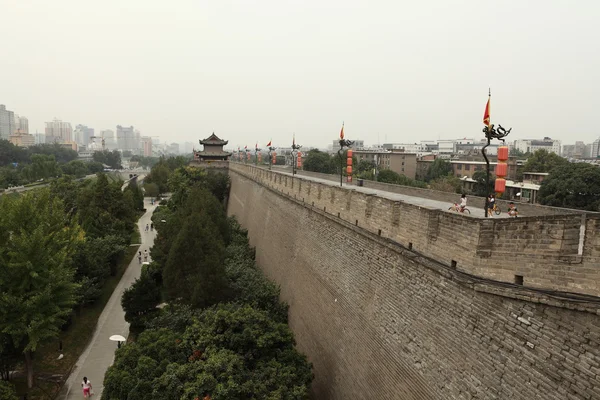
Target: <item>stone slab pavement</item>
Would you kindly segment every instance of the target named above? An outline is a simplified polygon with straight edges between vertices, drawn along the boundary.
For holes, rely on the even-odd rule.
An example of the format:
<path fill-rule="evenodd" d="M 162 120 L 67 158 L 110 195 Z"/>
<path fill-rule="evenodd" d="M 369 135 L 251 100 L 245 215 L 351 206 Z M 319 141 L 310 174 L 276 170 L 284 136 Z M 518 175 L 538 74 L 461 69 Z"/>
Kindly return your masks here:
<path fill-rule="evenodd" d="M 102 392 L 104 375 L 109 366 L 113 364 L 117 343 L 109 340 L 111 335 L 121 335 L 127 339 L 129 331 L 129 325 L 124 318 L 124 312 L 121 306 L 121 298 L 124 291 L 140 276 L 141 266 L 136 255 L 131 261 L 100 316 L 93 336 L 89 344 L 78 360 L 75 367 L 66 382 L 58 398 L 67 400 L 76 399 L 82 399 L 81 381 L 85 375 L 92 383 L 94 394 L 93 398 L 100 399 Z M 150 232 L 145 232 L 146 225 L 151 223 L 150 217 L 158 204 L 150 205 L 150 199 L 146 198 L 144 202 L 147 212 L 139 219 L 138 224 L 141 235 L 141 244 L 139 251 L 150 250 L 156 235 L 156 231 Z"/>
<path fill-rule="evenodd" d="M 359 192 L 376 195 L 380 197 L 389 199 L 395 201 L 402 201 L 406 203 L 433 209 L 437 209 L 449 212 L 456 212 L 447 209 L 453 205 L 442 201 L 413 196 L 390 192 L 382 190 L 358 186 L 344 182 L 343 187 Z M 339 183 L 330 180 L 304 175 L 297 175 L 297 177 L 331 186 L 335 186 L 339 187 Z M 468 202 L 468 195 L 467 197 L 467 207 L 470 211 L 470 216 L 476 218 L 485 218 L 483 209 L 470 206 Z M 493 215 L 493 218 L 507 218 L 509 217 L 505 209 L 500 215 Z M 277 172 L 285 175 L 292 176 L 292 173 L 277 171 Z M 456 202 L 460 204 L 460 195 L 456 194 Z"/>

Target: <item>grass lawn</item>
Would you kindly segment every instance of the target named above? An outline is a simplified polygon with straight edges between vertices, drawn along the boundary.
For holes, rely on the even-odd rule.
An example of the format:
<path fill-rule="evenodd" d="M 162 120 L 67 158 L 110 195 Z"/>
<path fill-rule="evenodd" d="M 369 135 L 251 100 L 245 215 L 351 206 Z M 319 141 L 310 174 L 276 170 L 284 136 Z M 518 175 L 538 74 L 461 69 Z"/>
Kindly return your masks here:
<path fill-rule="evenodd" d="M 81 354 L 91 339 L 99 317 L 101 313 L 121 278 L 127 266 L 137 253 L 139 246 L 130 246 L 126 250 L 115 276 L 109 278 L 104 286 L 102 296 L 93 304 L 86 307 L 74 318 L 72 323 L 67 330 L 61 333 L 59 338 L 48 342 L 39 348 L 34 357 L 34 372 L 48 374 L 62 374 L 65 380 Z M 55 396 L 61 388 L 52 383 L 37 381 L 37 384 L 44 389 L 34 388 L 27 398 L 31 400 L 51 399 L 55 397 L 48 397 L 43 393 L 48 390 Z M 19 394 L 23 396 L 27 387 L 17 380 L 15 381 L 20 389 Z M 58 345 L 61 340 L 64 347 L 62 353 L 64 357 L 60 360 L 56 360 L 60 353 Z"/>

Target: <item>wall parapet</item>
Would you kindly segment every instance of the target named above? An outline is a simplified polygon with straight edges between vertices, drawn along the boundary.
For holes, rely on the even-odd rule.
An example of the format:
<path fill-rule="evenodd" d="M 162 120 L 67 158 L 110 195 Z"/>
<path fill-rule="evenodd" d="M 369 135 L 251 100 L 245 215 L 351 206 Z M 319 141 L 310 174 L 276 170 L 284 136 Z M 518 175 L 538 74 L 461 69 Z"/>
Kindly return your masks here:
<path fill-rule="evenodd" d="M 600 219 L 598 215 L 572 214 L 532 216 L 514 219 L 478 219 L 364 193 L 351 188 L 338 186 L 312 181 L 306 176 L 294 176 L 249 165 L 231 163 L 229 169 L 283 194 L 296 199 L 381 237 L 386 238 L 457 270 L 476 276 L 503 282 L 523 284 L 525 287 L 600 296 Z"/>

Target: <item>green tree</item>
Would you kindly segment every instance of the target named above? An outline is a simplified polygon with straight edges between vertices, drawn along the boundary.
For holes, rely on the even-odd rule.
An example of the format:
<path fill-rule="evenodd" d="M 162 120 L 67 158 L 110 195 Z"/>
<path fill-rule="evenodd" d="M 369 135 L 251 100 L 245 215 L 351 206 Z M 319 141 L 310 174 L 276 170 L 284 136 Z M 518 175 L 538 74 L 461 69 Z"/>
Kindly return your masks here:
<path fill-rule="evenodd" d="M 157 185 L 160 193 L 167 193 L 169 188 L 168 181 L 171 175 L 171 171 L 165 159 L 162 156 L 158 163 L 153 166 L 149 175 L 145 179 L 145 183 L 153 183 Z"/>
<path fill-rule="evenodd" d="M 78 160 L 74 160 L 67 163 L 61 166 L 62 173 L 66 175 L 71 175 L 76 177 L 81 178 L 87 175 L 89 171 L 87 165 L 83 162 Z"/>
<path fill-rule="evenodd" d="M 128 185 L 125 189 L 125 192 L 131 192 L 132 199 L 133 201 L 133 205 L 134 209 L 140 211 L 144 209 L 144 193 L 140 187 L 134 181 L 130 181 Z"/>
<path fill-rule="evenodd" d="M 144 185 L 145 195 L 154 198 L 156 198 L 160 193 L 158 186 L 154 183 L 150 183 L 144 182 Z"/>
<path fill-rule="evenodd" d="M 55 159 L 54 155 L 36 154 L 31 155 L 31 163 L 25 167 L 23 172 L 26 178 L 30 181 L 36 181 L 40 179 L 46 179 L 58 176 L 61 172 L 58 164 Z"/>
<path fill-rule="evenodd" d="M 433 190 L 448 192 L 457 193 L 462 193 L 463 184 L 460 178 L 450 175 L 446 176 L 441 176 L 434 180 L 429 183 L 429 188 Z"/>
<path fill-rule="evenodd" d="M 0 399 L 5 400 L 19 400 L 16 391 L 14 387 L 10 382 L 4 381 L 0 381 Z"/>
<path fill-rule="evenodd" d="M 426 179 L 429 182 L 440 178 L 445 177 L 452 173 L 452 166 L 450 162 L 439 158 L 436 158 L 433 163 L 429 166 Z"/>
<path fill-rule="evenodd" d="M 486 171 L 481 170 L 473 173 L 472 178 L 475 182 L 473 192 L 473 194 L 477 196 L 486 197 L 493 192 L 495 184 L 495 176 L 490 172 L 490 179 L 489 184 L 486 189 Z"/>
<path fill-rule="evenodd" d="M 147 270 L 143 270 L 141 276 L 135 281 L 133 285 L 124 291 L 121 302 L 125 315 L 125 320 L 131 324 L 132 329 L 137 330 L 141 329 L 146 316 L 157 312 L 156 306 L 161 302 L 161 293 L 160 288 Z"/>
<path fill-rule="evenodd" d="M 332 158 L 329 154 L 316 149 L 313 149 L 308 152 L 306 156 L 303 160 L 303 170 L 330 174 L 334 172 L 332 168 Z"/>
<path fill-rule="evenodd" d="M 163 273 L 163 280 L 167 295 L 172 300 L 179 300 L 197 307 L 203 308 L 219 302 L 228 296 L 228 291 L 224 267 L 224 242 L 218 228 L 206 211 L 204 212 L 195 212 L 186 219 L 170 250 Z"/>
<path fill-rule="evenodd" d="M 27 373 L 28 388 L 33 386 L 33 372 L 32 355 L 40 344 L 57 336 L 61 327 L 70 313 L 76 301 L 77 286 L 74 282 L 75 269 L 71 263 L 76 244 L 83 239 L 83 232 L 74 218 L 68 218 L 64 211 L 64 206 L 58 198 L 52 198 L 49 190 L 41 189 L 16 198 L 0 197 L 0 282 L 0 333 L 10 335 L 15 345 L 23 348 Z"/>
<path fill-rule="evenodd" d="M 378 172 L 377 179 L 378 182 L 408 186 L 426 188 L 426 183 L 412 179 L 388 169 L 383 169 Z"/>
<path fill-rule="evenodd" d="M 565 165 L 569 163 L 566 159 L 554 153 L 549 152 L 545 149 L 541 149 L 534 152 L 527 160 L 524 166 L 524 172 L 549 172 L 553 169 L 557 167 Z"/>
<path fill-rule="evenodd" d="M 56 162 L 60 164 L 67 163 L 78 158 L 78 153 L 72 149 L 66 148 L 61 145 L 57 143 L 51 144 L 41 144 L 29 147 L 29 154 L 39 154 L 43 155 L 52 156 L 55 158 Z"/>
<path fill-rule="evenodd" d="M 553 168 L 549 176 L 543 181 L 539 192 L 538 199 L 541 204 L 552 206 L 581 209 L 591 211 L 600 211 L 600 169 L 596 166 L 584 163 L 568 163 Z"/>
<path fill-rule="evenodd" d="M 0 381 L 6 381 L 10 380 L 10 375 L 12 371 L 14 371 L 20 360 L 23 354 L 23 349 L 16 347 L 10 335 L 4 333 L 0 333 Z M 0 397 L 1 400 L 4 397 Z"/>
<path fill-rule="evenodd" d="M 21 163 L 29 161 L 30 155 L 28 149 L 16 146 L 8 141 L 4 139 L 0 139 L 0 166 L 10 165 L 14 163 Z"/>
<path fill-rule="evenodd" d="M 97 151 L 93 153 L 93 160 L 109 166 L 110 168 L 115 169 L 122 169 L 121 154 L 116 150 L 111 151 L 107 150 Z"/>

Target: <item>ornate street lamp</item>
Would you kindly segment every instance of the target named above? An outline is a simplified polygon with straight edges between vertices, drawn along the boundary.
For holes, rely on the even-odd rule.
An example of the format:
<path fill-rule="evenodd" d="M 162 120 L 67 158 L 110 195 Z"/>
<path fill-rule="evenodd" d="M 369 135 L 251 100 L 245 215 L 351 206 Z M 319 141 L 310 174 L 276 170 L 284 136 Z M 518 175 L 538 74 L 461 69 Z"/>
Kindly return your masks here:
<path fill-rule="evenodd" d="M 349 148 L 354 142 L 355 141 L 345 140 L 344 137 L 344 123 L 343 123 L 340 134 L 340 138 L 339 142 L 340 148 L 338 151 L 338 155 L 340 160 L 340 186 L 344 185 L 343 184 L 344 166 L 344 147 L 348 147 Z"/>
<path fill-rule="evenodd" d="M 297 145 L 295 141 L 295 136 L 294 134 L 293 141 L 291 154 L 292 156 L 292 165 L 293 175 L 295 175 L 296 171 L 296 160 L 298 152 L 298 150 L 302 147 L 301 145 Z"/>
<path fill-rule="evenodd" d="M 491 90 L 489 96 L 484 115 L 483 121 L 486 125 L 483 130 L 488 143 L 482 148 L 482 154 L 486 162 L 486 187 L 485 191 L 486 195 L 485 202 L 485 208 L 484 212 L 486 219 L 488 216 L 489 201 L 490 191 L 490 163 L 486 153 L 486 148 L 491 144 L 491 140 L 494 139 L 500 140 L 505 146 L 505 137 L 511 132 L 512 128 L 505 130 L 499 123 L 496 129 L 495 125 L 490 123 L 490 108 Z M 506 164 L 500 162 L 500 150 L 498 153 L 498 168 L 502 163 L 505 168 Z M 504 161 L 508 158 L 508 154 L 503 155 Z M 507 150 L 502 152 L 507 154 Z M 501 191 L 505 191 L 503 187 Z M 503 172 L 504 176 L 507 173 Z"/>
<path fill-rule="evenodd" d="M 269 163 L 269 170 L 273 169 L 272 168 L 273 162 L 273 156 L 277 156 L 276 155 L 274 152 L 276 149 L 276 147 L 272 146 L 270 141 L 268 147 Z"/>
<path fill-rule="evenodd" d="M 262 149 L 258 148 L 258 144 L 256 144 L 255 149 L 255 165 L 258 165 L 258 154 L 261 150 Z"/>

